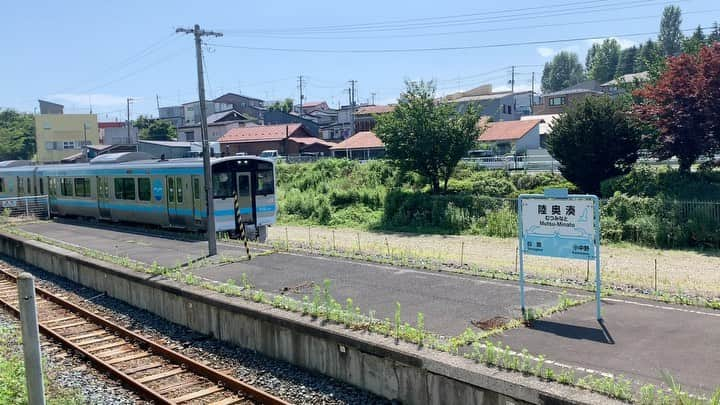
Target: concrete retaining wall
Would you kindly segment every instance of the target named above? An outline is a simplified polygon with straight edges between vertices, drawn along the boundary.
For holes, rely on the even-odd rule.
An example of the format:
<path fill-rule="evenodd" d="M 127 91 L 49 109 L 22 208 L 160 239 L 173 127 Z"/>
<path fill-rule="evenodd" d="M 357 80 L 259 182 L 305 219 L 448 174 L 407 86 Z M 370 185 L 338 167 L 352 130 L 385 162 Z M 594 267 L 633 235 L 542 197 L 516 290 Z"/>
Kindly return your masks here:
<path fill-rule="evenodd" d="M 32 240 L 0 233 L 0 253 L 25 262 L 156 314 L 170 321 L 214 337 L 330 376 L 370 391 L 383 397 L 410 404 L 570 404 L 611 402 L 605 397 L 569 387 L 545 383 L 537 379 L 485 367 L 456 356 L 420 349 L 415 346 L 368 334 L 350 331 L 336 325 L 320 325 L 317 320 L 195 287 L 133 271 Z"/>

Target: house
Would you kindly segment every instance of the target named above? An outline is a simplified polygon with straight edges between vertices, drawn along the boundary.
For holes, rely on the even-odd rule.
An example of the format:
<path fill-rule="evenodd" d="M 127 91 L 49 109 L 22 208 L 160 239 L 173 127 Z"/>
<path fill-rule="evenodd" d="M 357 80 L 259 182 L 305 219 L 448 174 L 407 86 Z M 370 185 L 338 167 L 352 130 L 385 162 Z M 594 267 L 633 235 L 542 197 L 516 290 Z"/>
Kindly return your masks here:
<path fill-rule="evenodd" d="M 57 163 L 70 156 L 82 152 L 85 145 L 94 144 L 99 144 L 99 133 L 97 117 L 95 114 L 72 114 L 53 113 L 35 115 L 35 134 L 37 149 L 37 158 L 40 163 Z M 55 108 L 55 111 L 62 111 L 62 108 Z"/>
<path fill-rule="evenodd" d="M 219 139 L 224 156 L 244 153 L 252 155 L 258 155 L 265 150 L 277 150 L 280 155 L 289 156 L 299 155 L 305 152 L 310 152 L 329 156 L 330 148 L 333 144 L 312 136 L 302 124 L 297 123 L 293 124 L 274 125 L 234 128 L 230 130 Z"/>
<path fill-rule="evenodd" d="M 366 160 L 383 157 L 385 153 L 385 147 L 382 141 L 372 131 L 361 131 L 330 148 L 334 157 L 347 157 L 351 159 L 359 159 Z"/>
<path fill-rule="evenodd" d="M 540 120 L 542 121 L 539 126 L 540 142 L 541 148 L 545 148 L 545 142 L 547 135 L 551 132 L 552 126 L 555 121 L 561 114 L 546 114 L 544 115 L 530 115 L 521 117 L 520 121 L 531 120 Z"/>
<path fill-rule="evenodd" d="M 263 118 L 264 125 L 274 125 L 298 123 L 303 125 L 306 130 L 313 136 L 318 137 L 320 136 L 320 126 L 315 122 L 305 117 L 302 118 L 298 115 L 276 110 L 269 110 L 264 112 L 264 120 Z"/>
<path fill-rule="evenodd" d="M 255 98 L 234 93 L 227 93 L 213 100 L 216 103 L 223 105 L 229 105 L 234 110 L 242 114 L 253 118 L 258 122 L 262 122 L 266 110 L 264 107 L 264 101 L 260 99 Z"/>
<path fill-rule="evenodd" d="M 64 106 L 60 104 L 53 103 L 48 101 L 38 100 L 40 108 L 40 114 L 63 114 Z"/>
<path fill-rule="evenodd" d="M 551 114 L 558 114 L 564 112 L 568 106 L 578 102 L 589 96 L 596 95 L 602 95 L 601 86 L 596 80 L 587 80 L 565 89 L 554 92 L 543 94 L 541 98 L 541 103 L 533 107 L 533 112 L 540 115 Z"/>
<path fill-rule="evenodd" d="M 376 126 L 376 116 L 379 115 L 391 112 L 395 109 L 395 105 L 367 105 L 365 106 L 361 106 L 357 108 L 354 114 L 355 119 L 354 122 L 354 133 L 365 131 L 371 131 Z"/>
<path fill-rule="evenodd" d="M 602 84 L 600 86 L 602 92 L 609 95 L 614 96 L 623 92 L 628 87 L 632 88 L 637 87 L 648 81 L 650 77 L 648 71 L 633 73 L 623 75 L 615 79 Z"/>
<path fill-rule="evenodd" d="M 544 121 L 537 119 L 535 120 L 520 120 L 514 121 L 492 122 L 488 124 L 485 130 L 479 137 L 479 142 L 490 144 L 499 155 L 513 151 L 518 152 L 523 152 L 533 149 L 538 149 L 541 147 L 540 136 L 540 126 Z"/>
<path fill-rule="evenodd" d="M 208 133 L 208 141 L 216 141 L 231 129 L 234 128 L 252 125 L 257 125 L 256 121 L 254 118 L 241 113 L 235 110 L 228 110 L 212 114 L 207 117 Z M 193 142 L 202 140 L 201 125 L 197 123 L 184 125 L 178 128 L 178 141 L 185 142 Z"/>
<path fill-rule="evenodd" d="M 128 145 L 137 143 L 139 131 L 138 127 L 132 126 L 128 135 L 127 124 L 124 122 L 98 122 L 100 143 L 107 145 L 113 145 L 124 144 Z"/>
<path fill-rule="evenodd" d="M 183 109 L 183 119 L 184 117 L 183 125 L 191 125 L 200 123 L 201 110 L 199 101 L 195 101 L 193 102 L 185 103 L 182 105 Z M 209 116 L 217 112 L 219 112 L 233 109 L 232 104 L 223 103 L 219 103 L 212 101 L 206 101 L 205 106 L 206 112 L 206 116 Z"/>
<path fill-rule="evenodd" d="M 184 118 L 184 110 L 183 106 L 167 106 L 165 107 L 159 107 L 158 112 L 159 119 L 168 121 L 173 124 L 174 128 L 178 128 L 185 123 Z"/>
<path fill-rule="evenodd" d="M 309 102 L 304 102 L 302 105 L 302 113 L 303 115 L 312 113 L 313 112 L 321 110 L 326 110 L 329 108 L 328 104 L 324 101 L 313 101 Z M 300 113 L 300 105 L 296 105 L 294 109 L 296 113 Z"/>
<path fill-rule="evenodd" d="M 455 104 L 456 108 L 459 112 L 464 112 L 471 106 L 479 111 L 479 115 L 488 117 L 495 121 L 504 121 L 517 120 L 523 115 L 531 114 L 531 104 L 535 102 L 533 92 L 529 91 L 514 92 L 512 91 L 506 91 L 492 92 L 492 86 L 488 84 L 465 91 L 451 94 L 439 99 L 438 101 Z"/>

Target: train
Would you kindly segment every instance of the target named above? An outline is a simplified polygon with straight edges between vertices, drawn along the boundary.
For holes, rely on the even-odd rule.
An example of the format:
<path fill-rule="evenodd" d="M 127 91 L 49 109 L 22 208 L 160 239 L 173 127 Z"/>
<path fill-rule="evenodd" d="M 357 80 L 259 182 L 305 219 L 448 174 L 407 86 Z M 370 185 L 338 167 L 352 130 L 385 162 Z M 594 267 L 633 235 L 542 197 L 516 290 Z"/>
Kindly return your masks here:
<path fill-rule="evenodd" d="M 87 163 L 35 165 L 27 161 L 0 161 L 0 198 L 48 195 L 50 215 L 83 217 L 116 222 L 128 222 L 202 232 L 207 230 L 207 213 L 202 158 L 156 159 L 142 152 L 126 152 L 100 155 Z M 267 238 L 267 227 L 275 223 L 277 214 L 275 164 L 273 160 L 254 156 L 231 156 L 211 159 L 213 196 L 216 231 L 232 233 L 237 229 L 234 202 L 236 193 L 239 204 L 239 216 L 249 236 L 262 241 Z"/>

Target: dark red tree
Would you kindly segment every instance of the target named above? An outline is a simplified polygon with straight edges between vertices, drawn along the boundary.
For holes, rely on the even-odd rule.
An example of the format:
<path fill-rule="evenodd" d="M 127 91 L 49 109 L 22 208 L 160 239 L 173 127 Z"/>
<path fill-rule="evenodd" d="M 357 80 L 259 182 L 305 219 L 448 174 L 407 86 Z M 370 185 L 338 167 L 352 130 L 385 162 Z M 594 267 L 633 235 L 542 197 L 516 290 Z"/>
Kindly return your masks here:
<path fill-rule="evenodd" d="M 635 112 L 642 121 L 652 127 L 656 131 L 648 131 L 646 142 L 651 146 L 655 158 L 666 159 L 676 155 L 680 164 L 680 171 L 689 172 L 692 164 L 701 156 L 714 152 L 720 144 L 720 42 L 701 49 L 697 55 L 684 54 L 668 59 L 666 69 L 654 84 L 649 84 L 634 93 L 641 101 L 635 106 Z"/>

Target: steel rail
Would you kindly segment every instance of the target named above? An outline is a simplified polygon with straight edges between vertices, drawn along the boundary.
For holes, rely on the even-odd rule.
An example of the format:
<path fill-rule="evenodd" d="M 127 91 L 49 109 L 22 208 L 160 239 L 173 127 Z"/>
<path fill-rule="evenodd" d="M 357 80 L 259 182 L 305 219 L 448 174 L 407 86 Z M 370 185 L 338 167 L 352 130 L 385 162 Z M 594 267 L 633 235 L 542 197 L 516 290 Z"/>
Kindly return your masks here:
<path fill-rule="evenodd" d="M 289 403 L 273 395 L 211 368 L 184 355 L 154 342 L 140 335 L 99 316 L 44 289 L 36 287 L 36 295 L 54 303 L 63 308 L 104 328 L 120 337 L 130 341 L 150 352 L 160 356 L 179 366 L 207 379 L 227 389 L 251 398 L 263 404 L 272 405 L 289 405 Z M 153 390 L 80 346 L 73 343 L 49 327 L 43 322 L 39 322 L 39 328 L 42 333 L 56 340 L 78 352 L 92 361 L 97 367 L 113 374 L 120 378 L 127 386 L 142 396 L 161 404 L 175 404 L 172 400 Z M 19 317 L 19 310 L 12 304 L 0 298 L 0 304 Z M 18 277 L 4 269 L 0 268 L 0 276 L 4 276 L 16 283 Z"/>

